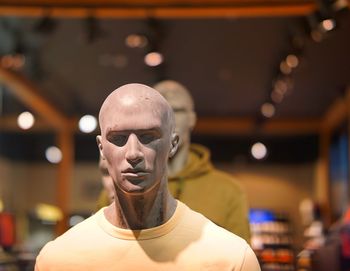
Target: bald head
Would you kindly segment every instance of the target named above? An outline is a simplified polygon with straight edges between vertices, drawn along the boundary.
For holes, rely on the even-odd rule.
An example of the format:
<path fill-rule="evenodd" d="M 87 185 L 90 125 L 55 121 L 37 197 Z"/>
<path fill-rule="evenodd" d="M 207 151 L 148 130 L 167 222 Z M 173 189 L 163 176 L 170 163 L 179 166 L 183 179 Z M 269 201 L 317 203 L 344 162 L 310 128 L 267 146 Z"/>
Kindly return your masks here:
<path fill-rule="evenodd" d="M 175 116 L 175 121 L 176 125 L 175 129 L 180 138 L 179 147 L 180 149 L 171 161 L 170 170 L 173 175 L 178 171 L 182 169 L 186 162 L 189 148 L 191 140 L 191 133 L 196 123 L 196 114 L 194 111 L 194 103 L 189 91 L 182 84 L 172 80 L 166 80 L 158 83 L 154 85 L 154 89 L 158 91 L 167 101 L 173 109 Z M 183 166 L 178 166 L 179 169 L 172 169 L 173 166 L 177 166 L 179 163 Z"/>
<path fill-rule="evenodd" d="M 156 90 L 165 98 L 175 111 L 179 108 L 183 108 L 188 111 L 193 111 L 194 109 L 194 103 L 191 95 L 187 88 L 180 83 L 172 80 L 164 80 L 154 85 L 154 89 Z"/>
<path fill-rule="evenodd" d="M 127 84 L 120 87 L 113 91 L 105 100 L 101 107 L 99 115 L 99 121 L 102 135 L 104 132 L 106 121 L 110 122 L 113 118 L 115 112 L 123 107 L 130 116 L 134 116 L 143 112 L 143 110 L 148 109 L 155 115 L 161 115 L 162 119 L 162 122 L 166 123 L 171 133 L 174 130 L 175 122 L 172 108 L 162 95 L 152 88 L 142 84 L 133 83 L 131 84 Z M 143 121 L 147 122 L 147 118 Z"/>
<path fill-rule="evenodd" d="M 105 160 L 108 170 L 115 184 L 116 189 L 125 193 L 145 193 L 154 189 L 167 182 L 167 160 L 176 153 L 178 146 L 178 136 L 175 132 L 175 123 L 173 111 L 165 99 L 155 90 L 147 86 L 140 84 L 127 84 L 113 91 L 105 100 L 100 110 L 99 119 L 101 131 L 101 135 L 97 135 L 97 143 L 100 150 L 101 157 Z"/>

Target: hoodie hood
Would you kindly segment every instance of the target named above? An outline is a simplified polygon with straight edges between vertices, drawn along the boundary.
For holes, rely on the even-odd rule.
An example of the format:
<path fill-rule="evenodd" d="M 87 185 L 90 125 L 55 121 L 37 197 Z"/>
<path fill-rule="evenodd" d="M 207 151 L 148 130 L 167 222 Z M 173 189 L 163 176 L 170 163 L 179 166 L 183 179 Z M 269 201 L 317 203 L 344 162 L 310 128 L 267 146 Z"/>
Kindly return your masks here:
<path fill-rule="evenodd" d="M 195 178 L 204 175 L 202 174 L 207 174 L 209 171 L 213 169 L 213 166 L 210 161 L 210 150 L 205 147 L 201 145 L 197 144 L 191 144 L 190 147 L 188 160 L 185 166 L 176 176 L 169 178 L 169 182 L 176 181 L 183 179 Z"/>

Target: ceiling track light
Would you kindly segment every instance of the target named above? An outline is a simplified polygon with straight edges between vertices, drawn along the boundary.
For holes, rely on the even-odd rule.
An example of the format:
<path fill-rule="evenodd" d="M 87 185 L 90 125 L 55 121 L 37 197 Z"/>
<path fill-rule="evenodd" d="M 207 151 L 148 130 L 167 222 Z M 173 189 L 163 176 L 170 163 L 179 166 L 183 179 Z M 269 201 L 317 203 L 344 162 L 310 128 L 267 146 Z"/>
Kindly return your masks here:
<path fill-rule="evenodd" d="M 100 26 L 98 21 L 93 14 L 90 14 L 89 16 L 85 18 L 85 23 L 86 39 L 88 43 L 92 43 L 96 41 L 98 39 L 102 37 L 103 37 L 104 34 Z"/>
<path fill-rule="evenodd" d="M 147 36 L 142 34 L 138 34 L 134 33 L 135 34 L 131 34 L 126 37 L 125 42 L 126 46 L 130 48 L 143 48 L 147 46 L 149 42 Z"/>
<path fill-rule="evenodd" d="M 162 54 L 156 51 L 152 51 L 148 53 L 147 53 L 144 58 L 145 64 L 151 67 L 155 67 L 161 65 L 163 62 L 164 58 Z"/>
<path fill-rule="evenodd" d="M 266 158 L 267 154 L 268 154 L 267 147 L 261 142 L 255 142 L 251 147 L 251 155 L 257 160 L 261 160 L 265 158 Z"/>
<path fill-rule="evenodd" d="M 317 42 L 321 42 L 325 37 L 328 33 L 336 29 L 337 23 L 333 15 L 333 12 L 322 12 L 318 11 L 308 16 L 308 20 L 310 29 L 310 35 L 313 41 Z"/>
<path fill-rule="evenodd" d="M 52 18 L 51 15 L 51 11 L 47 11 L 43 16 L 34 26 L 33 30 L 36 32 L 41 34 L 48 35 L 53 33 L 57 27 L 57 21 Z"/>

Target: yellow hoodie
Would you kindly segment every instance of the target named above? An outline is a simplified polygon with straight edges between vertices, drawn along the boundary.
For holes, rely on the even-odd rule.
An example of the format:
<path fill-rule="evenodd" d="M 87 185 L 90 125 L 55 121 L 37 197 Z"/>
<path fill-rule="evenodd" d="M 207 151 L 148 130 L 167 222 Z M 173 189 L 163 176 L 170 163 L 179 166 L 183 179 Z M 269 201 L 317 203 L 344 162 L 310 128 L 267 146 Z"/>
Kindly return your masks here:
<path fill-rule="evenodd" d="M 215 223 L 245 239 L 249 243 L 250 239 L 250 235 L 248 215 L 248 205 L 245 195 L 237 181 L 234 177 L 222 171 L 215 169 L 210 160 L 210 153 L 208 149 L 203 146 L 196 144 L 191 144 L 189 158 L 186 165 L 182 171 L 178 173 L 175 177 L 169 178 L 169 189 L 174 196 L 194 210 L 201 213 Z"/>

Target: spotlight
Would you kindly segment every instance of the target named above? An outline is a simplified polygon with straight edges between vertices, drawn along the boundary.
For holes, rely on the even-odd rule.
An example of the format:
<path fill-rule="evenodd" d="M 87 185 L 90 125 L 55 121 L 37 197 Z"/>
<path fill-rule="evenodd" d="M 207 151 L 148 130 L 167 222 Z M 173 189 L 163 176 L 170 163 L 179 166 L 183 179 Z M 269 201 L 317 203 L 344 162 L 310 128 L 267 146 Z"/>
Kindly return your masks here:
<path fill-rule="evenodd" d="M 97 121 L 95 117 L 91 115 L 84 115 L 84 116 L 80 118 L 79 123 L 79 129 L 84 133 L 90 133 L 94 131 L 96 129 L 97 125 Z"/>
<path fill-rule="evenodd" d="M 280 64 L 280 70 L 283 74 L 287 75 L 291 73 L 292 69 L 287 63 L 286 61 L 282 61 Z"/>
<path fill-rule="evenodd" d="M 273 117 L 275 113 L 275 106 L 273 104 L 269 103 L 264 103 L 261 108 L 261 112 L 264 117 L 269 118 Z"/>
<path fill-rule="evenodd" d="M 62 154 L 61 150 L 58 147 L 54 146 L 50 146 L 52 147 L 48 147 L 45 152 L 46 159 L 51 163 L 55 164 L 59 163 L 62 159 Z"/>
<path fill-rule="evenodd" d="M 272 101 L 277 104 L 282 102 L 284 97 L 283 94 L 279 93 L 275 91 L 272 91 L 271 96 L 270 96 Z"/>
<path fill-rule="evenodd" d="M 335 29 L 336 27 L 336 22 L 334 18 L 332 17 L 332 13 L 330 12 L 323 12 L 322 14 L 320 12 L 310 15 L 308 18 L 309 23 L 311 31 L 311 38 L 316 42 L 320 42 L 324 38 L 327 33 Z"/>
<path fill-rule="evenodd" d="M 145 64 L 152 67 L 159 66 L 163 61 L 163 55 L 161 53 L 157 52 L 151 52 L 147 54 L 146 54 L 144 58 Z"/>
<path fill-rule="evenodd" d="M 348 4 L 349 5 L 347 0 L 337 0 L 335 1 L 334 1 L 332 6 L 335 11 L 339 11 L 344 9 L 348 9 L 349 8 Z"/>
<path fill-rule="evenodd" d="M 333 19 L 326 19 L 322 21 L 319 26 L 320 28 L 323 32 L 327 32 L 333 30 L 335 28 L 336 24 L 335 20 Z"/>
<path fill-rule="evenodd" d="M 296 68 L 298 66 L 299 62 L 299 60 L 297 56 L 293 54 L 289 54 L 286 58 L 286 60 L 285 61 L 288 66 L 292 68 Z"/>
<path fill-rule="evenodd" d="M 274 91 L 282 95 L 285 95 L 287 93 L 288 89 L 288 84 L 285 80 L 281 79 L 278 79 L 274 84 Z"/>
<path fill-rule="evenodd" d="M 23 112 L 18 116 L 17 120 L 17 123 L 19 127 L 25 130 L 29 129 L 34 125 L 35 119 L 33 115 L 29 112 L 25 111 L 27 112 Z"/>
<path fill-rule="evenodd" d="M 146 36 L 138 34 L 131 34 L 126 37 L 125 42 L 126 45 L 131 48 L 143 48 L 148 45 L 148 40 Z"/>
<path fill-rule="evenodd" d="M 259 142 L 258 142 L 254 144 L 253 144 L 251 148 L 251 153 L 254 158 L 258 160 L 260 160 L 266 157 L 267 153 L 267 149 L 265 145 L 263 143 Z"/>

